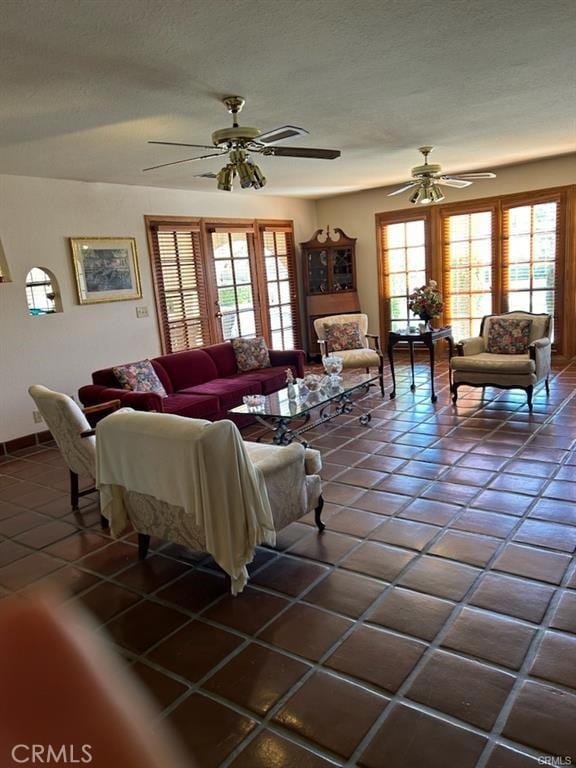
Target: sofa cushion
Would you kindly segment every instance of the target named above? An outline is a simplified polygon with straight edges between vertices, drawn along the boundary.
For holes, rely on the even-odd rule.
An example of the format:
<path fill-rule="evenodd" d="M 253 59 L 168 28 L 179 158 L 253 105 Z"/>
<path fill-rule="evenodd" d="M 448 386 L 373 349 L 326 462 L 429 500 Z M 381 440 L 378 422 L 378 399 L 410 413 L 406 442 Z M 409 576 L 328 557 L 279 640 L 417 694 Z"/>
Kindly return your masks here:
<path fill-rule="evenodd" d="M 489 320 L 488 335 L 486 349 L 488 353 L 515 355 L 525 353 L 528 347 L 530 338 L 530 332 L 532 321 L 528 319 L 514 318 L 494 317 Z"/>
<path fill-rule="evenodd" d="M 485 353 L 468 356 L 458 356 L 452 357 L 450 362 L 453 370 L 475 372 L 479 373 L 486 372 L 515 375 L 534 373 L 536 368 L 534 361 L 530 359 L 528 353 L 516 355 Z"/>
<path fill-rule="evenodd" d="M 162 356 L 156 359 L 170 378 L 174 392 L 178 392 L 190 387 L 209 381 L 218 377 L 218 372 L 212 358 L 202 349 L 194 349 Z"/>
<path fill-rule="evenodd" d="M 256 371 L 252 371 L 248 373 L 240 374 L 235 378 L 240 381 L 244 381 L 248 383 L 259 382 L 262 388 L 262 393 L 266 395 L 277 391 L 286 387 L 286 368 L 282 367 L 271 367 Z"/>
<path fill-rule="evenodd" d="M 163 412 L 183 416 L 198 418 L 216 418 L 219 412 L 219 400 L 215 397 L 178 393 L 163 398 L 162 403 Z"/>
<path fill-rule="evenodd" d="M 246 372 L 270 367 L 270 359 L 267 346 L 263 337 L 249 338 L 238 337 L 232 340 L 232 346 L 234 350 L 239 371 Z"/>
<path fill-rule="evenodd" d="M 135 363 L 114 367 L 113 371 L 117 379 L 121 384 L 123 389 L 135 392 L 149 392 L 157 394 L 161 397 L 166 397 L 167 393 L 156 372 L 150 360 L 146 359 Z"/>
<path fill-rule="evenodd" d="M 204 348 L 204 350 L 212 359 L 217 369 L 217 376 L 226 377 L 234 375 L 238 373 L 236 358 L 231 342 L 223 342 L 223 343 L 212 345 Z"/>
<path fill-rule="evenodd" d="M 219 402 L 220 410 L 225 411 L 242 404 L 242 399 L 244 395 L 251 394 L 262 394 L 262 387 L 260 381 L 247 381 L 245 377 L 238 376 L 227 378 L 216 378 L 211 381 L 183 390 L 180 394 L 188 394 L 209 395 L 218 398 Z"/>
<path fill-rule="evenodd" d="M 114 367 L 110 367 L 92 372 L 92 378 L 93 384 L 111 388 L 122 388 L 122 385 L 114 373 Z M 151 359 L 151 363 L 166 392 L 169 394 L 174 391 L 169 378 L 165 371 L 156 359 Z M 122 364 L 122 368 L 128 365 L 134 365 L 135 363 Z"/>

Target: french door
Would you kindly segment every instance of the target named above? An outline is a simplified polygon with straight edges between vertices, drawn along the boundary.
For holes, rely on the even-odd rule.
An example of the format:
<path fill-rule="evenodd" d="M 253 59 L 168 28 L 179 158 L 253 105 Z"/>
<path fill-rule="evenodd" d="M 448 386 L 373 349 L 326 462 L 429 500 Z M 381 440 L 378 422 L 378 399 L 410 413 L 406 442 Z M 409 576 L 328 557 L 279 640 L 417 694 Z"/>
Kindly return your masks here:
<path fill-rule="evenodd" d="M 292 223 L 284 221 L 218 220 L 214 222 L 196 219 L 146 217 L 150 253 L 163 353 L 168 353 L 216 343 L 240 336 L 248 338 L 262 335 L 272 349 L 292 349 L 300 345 L 297 281 Z"/>
<path fill-rule="evenodd" d="M 253 233 L 245 231 L 215 230 L 210 231 L 210 246 L 215 290 L 216 294 L 213 304 L 215 309 L 214 316 L 217 320 L 216 328 L 219 342 L 241 336 L 249 339 L 261 334 L 262 328 L 259 294 L 257 283 Z"/>

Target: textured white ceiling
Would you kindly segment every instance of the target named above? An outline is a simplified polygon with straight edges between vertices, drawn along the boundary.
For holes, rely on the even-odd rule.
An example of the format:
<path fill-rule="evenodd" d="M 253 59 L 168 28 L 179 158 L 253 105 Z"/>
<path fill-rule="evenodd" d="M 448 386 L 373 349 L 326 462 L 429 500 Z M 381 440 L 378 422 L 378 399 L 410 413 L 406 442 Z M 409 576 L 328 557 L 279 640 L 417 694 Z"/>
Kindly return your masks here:
<path fill-rule="evenodd" d="M 342 149 L 342 157 L 335 161 L 265 158 L 260 162 L 270 182 L 263 191 L 244 190 L 237 194 L 281 194 L 316 197 L 403 181 L 419 157 L 415 149 L 423 143 L 437 146 L 433 160 L 454 173 L 571 151 L 576 147 L 576 5 L 573 0 L 226 0 L 0 0 L 0 173 L 213 191 L 215 181 L 192 178 L 195 173 L 219 170 L 220 160 L 202 161 L 142 174 L 143 167 L 194 155 L 189 149 L 146 145 L 148 139 L 209 143 L 212 130 L 229 125 L 229 117 L 218 98 L 235 93 L 248 99 L 240 122 L 267 130 L 289 122 L 309 129 L 311 135 L 297 139 L 300 145 Z"/>

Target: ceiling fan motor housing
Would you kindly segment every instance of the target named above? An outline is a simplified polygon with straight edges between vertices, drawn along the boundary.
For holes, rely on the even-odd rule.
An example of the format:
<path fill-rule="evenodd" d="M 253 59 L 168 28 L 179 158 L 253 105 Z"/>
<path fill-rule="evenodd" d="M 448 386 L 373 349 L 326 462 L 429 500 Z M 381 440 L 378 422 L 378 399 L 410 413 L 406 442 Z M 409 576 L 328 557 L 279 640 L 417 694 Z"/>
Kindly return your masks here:
<path fill-rule="evenodd" d="M 413 177 L 424 176 L 437 176 L 441 174 L 441 166 L 438 164 L 426 164 L 419 166 L 413 167 L 411 171 Z"/>
<path fill-rule="evenodd" d="M 237 126 L 218 130 L 212 134 L 212 140 L 215 146 L 226 145 L 232 142 L 238 141 L 241 142 L 248 142 L 257 139 L 261 132 L 260 130 L 254 127 L 244 126 Z"/>

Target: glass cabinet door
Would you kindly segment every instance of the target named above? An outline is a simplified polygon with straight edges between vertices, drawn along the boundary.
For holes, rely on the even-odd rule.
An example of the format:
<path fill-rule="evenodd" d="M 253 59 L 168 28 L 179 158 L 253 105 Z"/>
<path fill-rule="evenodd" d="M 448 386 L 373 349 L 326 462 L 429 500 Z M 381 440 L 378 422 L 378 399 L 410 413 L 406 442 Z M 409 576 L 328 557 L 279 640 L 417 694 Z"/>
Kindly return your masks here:
<path fill-rule="evenodd" d="M 307 257 L 308 281 L 309 293 L 323 293 L 329 291 L 328 264 L 328 256 L 326 250 L 313 250 L 308 253 Z"/>
<path fill-rule="evenodd" d="M 332 290 L 336 291 L 349 290 L 354 290 L 354 284 L 353 263 L 352 248 L 334 248 L 333 253 L 332 280 Z"/>

